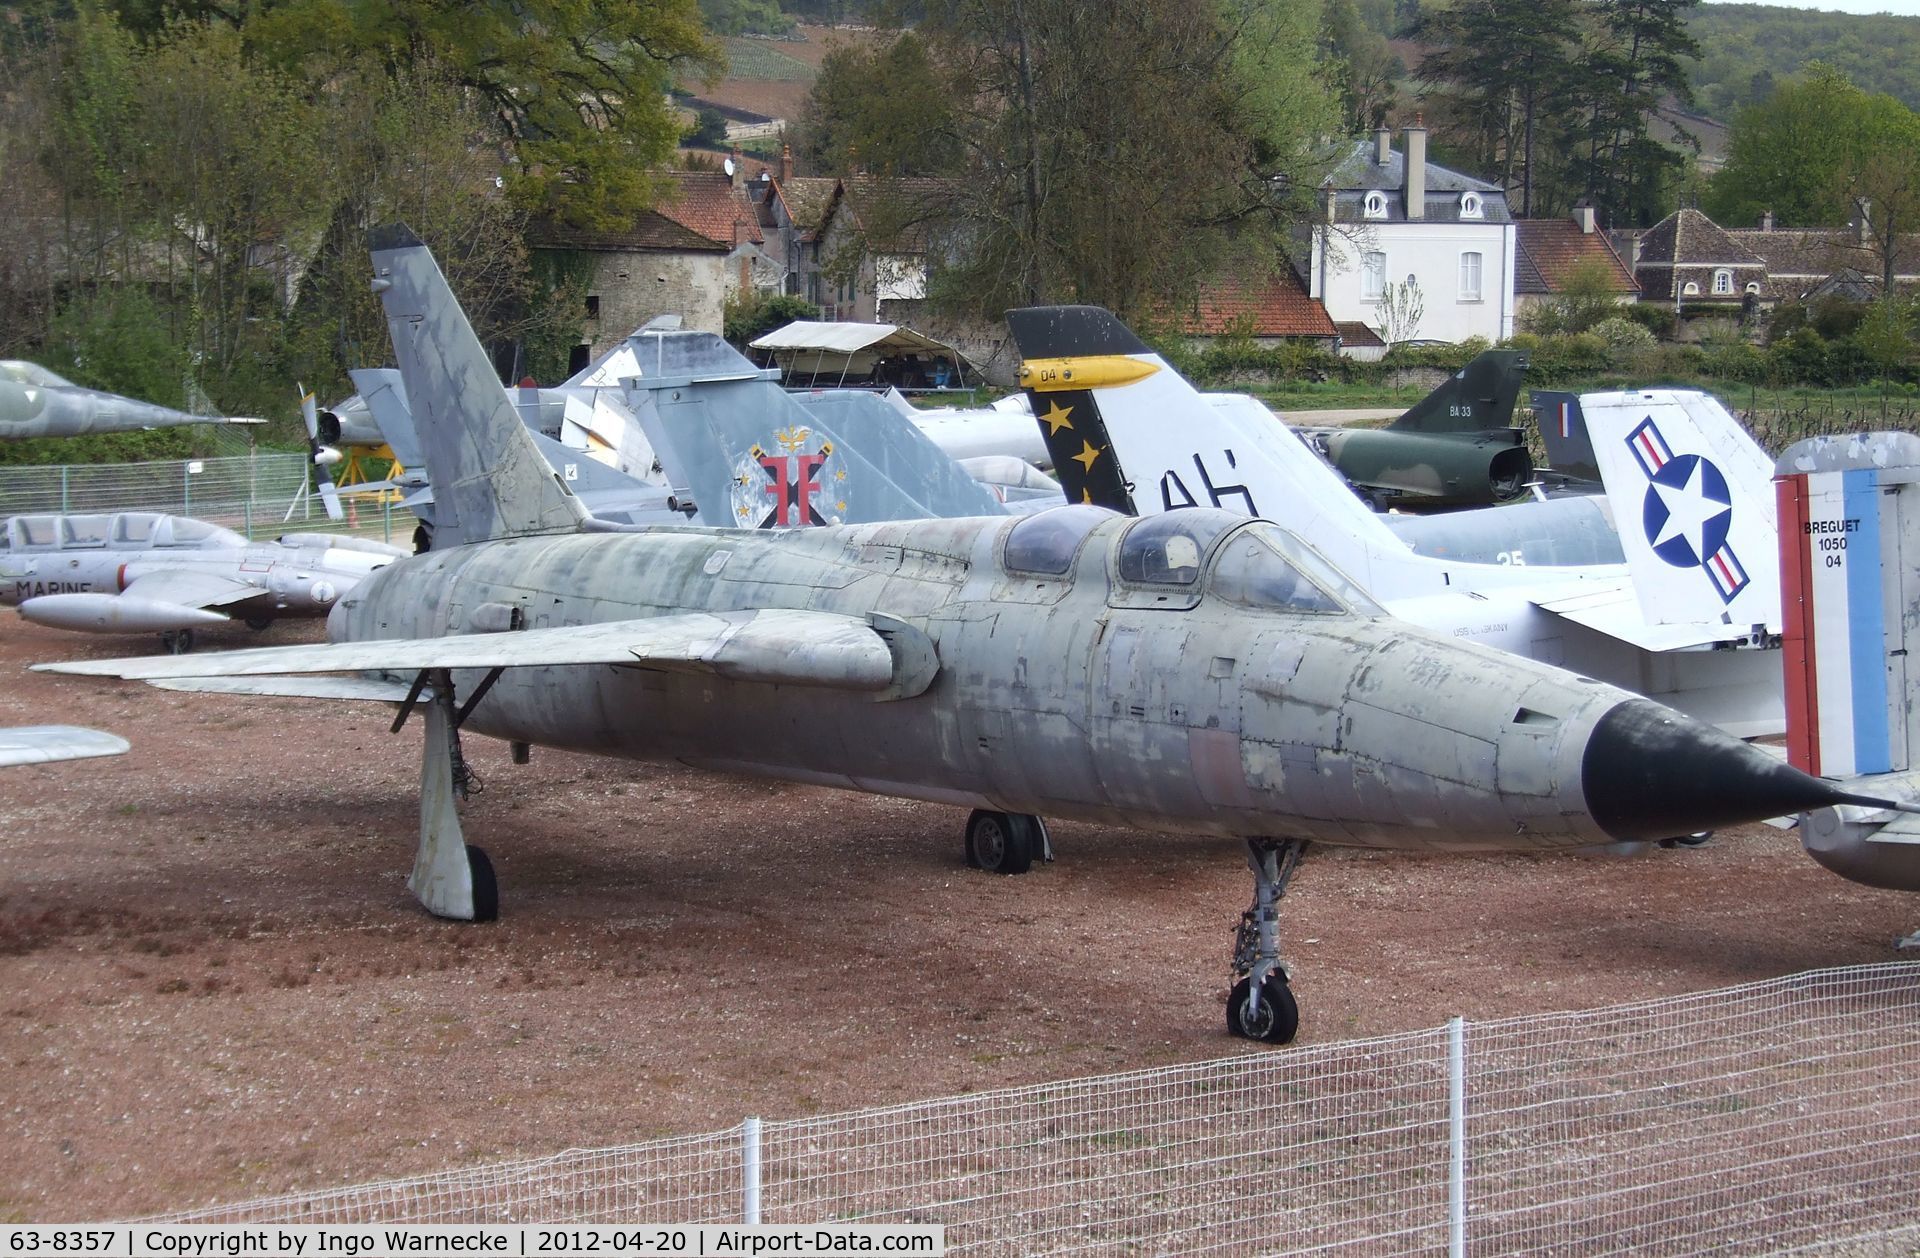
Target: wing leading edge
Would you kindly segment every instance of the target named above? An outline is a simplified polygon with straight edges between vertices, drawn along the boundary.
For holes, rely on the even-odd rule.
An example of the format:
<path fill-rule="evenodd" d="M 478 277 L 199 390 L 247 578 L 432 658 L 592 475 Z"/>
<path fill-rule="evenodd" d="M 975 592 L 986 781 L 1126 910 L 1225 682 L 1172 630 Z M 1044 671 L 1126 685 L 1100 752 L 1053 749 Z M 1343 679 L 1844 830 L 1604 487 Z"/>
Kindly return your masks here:
<path fill-rule="evenodd" d="M 604 664 L 703 672 L 733 680 L 820 687 L 877 693 L 895 686 L 896 670 L 888 633 L 860 618 L 808 611 L 778 609 L 711 614 L 693 613 L 575 626 L 423 639 L 398 639 L 254 649 L 194 656 L 139 657 L 33 665 L 39 671 L 154 681 L 201 678 L 283 677 L 308 674 Z M 319 698 L 313 687 L 289 691 Z"/>

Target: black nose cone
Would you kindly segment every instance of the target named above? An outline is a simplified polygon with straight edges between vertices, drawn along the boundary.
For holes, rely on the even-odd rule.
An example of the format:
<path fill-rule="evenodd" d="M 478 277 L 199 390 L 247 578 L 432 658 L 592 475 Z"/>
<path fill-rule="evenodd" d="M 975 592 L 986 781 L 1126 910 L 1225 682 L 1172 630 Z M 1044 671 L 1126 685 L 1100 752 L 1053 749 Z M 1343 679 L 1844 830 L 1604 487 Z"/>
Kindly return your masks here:
<path fill-rule="evenodd" d="M 1805 811 L 1849 800 L 1847 793 L 1713 727 L 1646 699 L 1623 701 L 1601 718 L 1587 744 L 1582 765 L 1583 788 L 1589 813 L 1607 834 L 1619 842 L 1659 839 Z"/>

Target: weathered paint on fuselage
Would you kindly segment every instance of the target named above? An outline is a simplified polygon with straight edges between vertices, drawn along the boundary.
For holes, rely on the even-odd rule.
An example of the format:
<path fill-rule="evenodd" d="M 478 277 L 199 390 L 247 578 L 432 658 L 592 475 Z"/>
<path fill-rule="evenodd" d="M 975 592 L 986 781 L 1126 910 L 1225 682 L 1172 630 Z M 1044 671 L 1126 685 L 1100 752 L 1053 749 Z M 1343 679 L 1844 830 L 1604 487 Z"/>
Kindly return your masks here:
<path fill-rule="evenodd" d="M 1123 584 L 1112 575 L 1110 551 L 1126 520 L 1102 523 L 1083 544 L 1072 572 L 1055 578 L 1007 573 L 998 557 L 1008 519 L 928 521 L 770 532 L 698 530 L 521 538 L 450 549 L 400 561 L 358 586 L 328 622 L 332 639 L 421 638 L 466 631 L 481 604 L 513 604 L 529 628 L 705 611 L 776 607 L 895 617 L 927 633 L 941 662 L 934 684 L 914 698 L 885 701 L 818 688 L 742 683 L 699 674 L 597 666 L 509 669 L 476 708 L 467 728 L 496 737 L 917 798 L 1168 831 L 1246 836 L 1285 835 L 1372 846 L 1542 849 L 1606 842 L 1582 798 L 1581 755 L 1596 720 L 1630 695 L 1614 688 L 1380 617 L 1247 610 L 1194 590 Z M 480 675 L 456 673 L 456 691 L 470 694 Z"/>

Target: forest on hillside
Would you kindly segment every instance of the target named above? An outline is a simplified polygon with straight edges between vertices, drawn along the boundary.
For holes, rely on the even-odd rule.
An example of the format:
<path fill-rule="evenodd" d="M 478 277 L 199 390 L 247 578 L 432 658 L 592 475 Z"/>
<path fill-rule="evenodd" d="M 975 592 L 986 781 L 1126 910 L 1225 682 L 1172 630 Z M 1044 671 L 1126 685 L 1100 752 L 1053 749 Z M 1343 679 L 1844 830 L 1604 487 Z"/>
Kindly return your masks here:
<path fill-rule="evenodd" d="M 1920 108 L 1920 17 L 1856 14 L 1744 4 L 1702 4 L 1689 10 L 1686 24 L 1704 52 L 1691 77 L 1700 112 L 1728 121 L 1743 107 L 1765 100 L 1778 80 L 1800 72 L 1809 61 L 1817 60 L 1834 67 L 1865 92 L 1889 94 L 1911 108 Z"/>

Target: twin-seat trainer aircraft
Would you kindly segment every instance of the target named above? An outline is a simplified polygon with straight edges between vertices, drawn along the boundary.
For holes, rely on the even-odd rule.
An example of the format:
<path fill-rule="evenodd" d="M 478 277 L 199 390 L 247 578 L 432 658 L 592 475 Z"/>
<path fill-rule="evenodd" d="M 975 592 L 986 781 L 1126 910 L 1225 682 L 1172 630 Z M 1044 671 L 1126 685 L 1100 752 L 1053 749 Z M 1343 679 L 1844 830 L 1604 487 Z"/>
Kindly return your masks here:
<path fill-rule="evenodd" d="M 236 532 L 202 521 L 147 511 L 111 514 L 19 515 L 0 522 L 0 605 L 15 605 L 24 619 L 50 627 L 100 633 L 158 632 L 169 652 L 190 651 L 195 629 L 238 619 L 259 630 L 282 617 L 311 617 L 329 614 L 338 598 L 363 578 L 406 552 L 379 542 L 321 534 L 288 534 L 276 541 L 251 542 Z"/>
<path fill-rule="evenodd" d="M 1260 515 L 1314 540 L 1316 548 L 1394 613 L 1443 635 L 1471 640 L 1633 689 L 1745 738 L 1784 730 L 1777 646 L 1779 599 L 1760 578 L 1715 594 L 1703 567 L 1675 568 L 1681 533 L 1715 554 L 1768 555 L 1775 544 L 1766 476 L 1758 476 L 1753 501 L 1730 507 L 1723 479 L 1651 486 L 1643 475 L 1624 535 L 1650 536 L 1663 549 L 1642 545 L 1647 580 L 1661 582 L 1648 601 L 1686 607 L 1686 616 L 1649 615 L 1624 565 L 1543 566 L 1477 563 L 1415 553 L 1316 456 L 1274 422 L 1264 406 L 1244 395 L 1201 395 L 1109 313 L 1097 307 L 1046 307 L 1010 312 L 1010 329 L 1023 358 L 1022 377 L 1055 455 L 1055 466 L 1070 499 L 1142 515 L 1194 504 Z M 1651 413 L 1665 417 L 1675 443 L 1696 438 L 1674 394 L 1587 396 L 1589 423 L 1637 423 Z"/>
<path fill-rule="evenodd" d="M 1240 513 L 1206 507 L 1131 520 L 1093 506 L 1067 505 L 1034 514 L 770 530 L 597 525 L 539 454 L 426 248 L 404 228 L 375 233 L 373 267 L 436 499 L 434 549 L 381 567 L 341 599 L 328 621 L 329 643 L 192 656 L 37 665 L 51 671 L 145 679 L 181 689 L 391 702 L 424 725 L 419 835 L 410 887 L 432 913 L 467 920 L 494 916 L 499 893 L 489 860 L 464 841 L 456 804 L 466 780 L 461 734 L 508 739 L 521 761 L 536 744 L 971 807 L 967 846 L 976 864 L 1009 871 L 1033 859 L 1042 816 L 1245 840 L 1256 893 L 1237 935 L 1228 1028 L 1270 1042 L 1292 1038 L 1298 1013 L 1278 951 L 1279 898 L 1309 841 L 1391 849 L 1545 851 L 1656 838 L 1856 799 L 1703 723 L 1613 686 L 1396 620 L 1290 531 Z M 1057 342 L 1028 341 L 1033 360 L 1073 358 L 1086 349 L 1069 323 Z M 814 479 L 804 509 L 819 510 L 824 488 Z"/>
<path fill-rule="evenodd" d="M 261 419 L 197 415 L 80 386 L 44 368 L 26 361 L 0 360 L 0 439 L 72 436 L 199 424 L 261 424 Z"/>
<path fill-rule="evenodd" d="M 1520 497 L 1533 471 L 1523 429 L 1513 424 L 1513 413 L 1529 362 L 1524 351 L 1491 349 L 1481 353 L 1412 408 L 1384 427 L 1301 428 L 1295 431 L 1379 507 L 1433 508 L 1486 505 Z"/>

